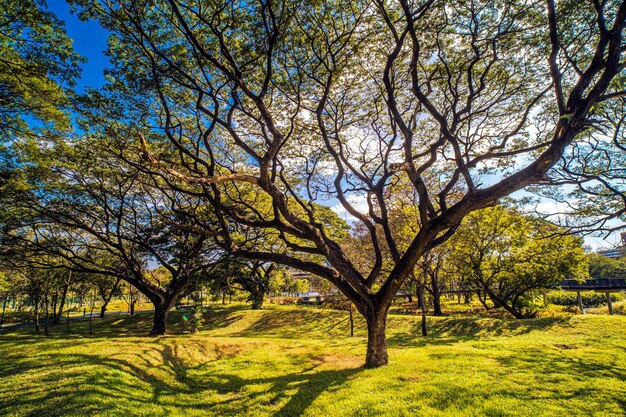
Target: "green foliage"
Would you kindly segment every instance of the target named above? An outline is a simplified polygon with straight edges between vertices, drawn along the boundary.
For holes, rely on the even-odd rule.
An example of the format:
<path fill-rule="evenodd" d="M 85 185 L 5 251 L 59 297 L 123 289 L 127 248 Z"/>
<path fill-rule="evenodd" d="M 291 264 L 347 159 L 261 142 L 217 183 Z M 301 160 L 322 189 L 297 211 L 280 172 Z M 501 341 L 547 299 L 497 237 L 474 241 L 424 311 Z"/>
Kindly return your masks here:
<path fill-rule="evenodd" d="M 185 325 L 191 333 L 196 333 L 202 326 L 204 322 L 204 313 L 205 311 L 203 307 L 199 305 L 193 306 L 188 317 L 185 313 L 182 317 L 185 323 Z"/>
<path fill-rule="evenodd" d="M 626 261 L 623 259 L 618 259 L 610 258 L 597 254 L 590 254 L 589 263 L 589 273 L 592 278 L 622 278 L 626 277 Z"/>
<path fill-rule="evenodd" d="M 533 316 L 540 305 L 538 298 L 540 292 L 564 279 L 585 279 L 588 275 L 588 260 L 582 248 L 582 240 L 566 233 L 550 223 L 538 219 L 523 215 L 515 210 L 497 206 L 470 214 L 451 241 L 452 251 L 450 263 L 456 274 L 464 278 L 469 285 L 480 291 L 484 291 L 496 306 L 502 306 L 517 317 Z"/>
<path fill-rule="evenodd" d="M 578 306 L 577 295 L 575 292 L 563 291 L 556 291 L 547 294 L 546 298 L 549 303 L 562 306 Z M 596 307 L 607 303 L 606 295 L 604 293 L 586 292 L 581 292 L 581 296 L 582 302 L 585 307 Z M 624 298 L 621 294 L 611 293 L 611 300 L 615 302 L 623 300 Z"/>
<path fill-rule="evenodd" d="M 0 91 L 0 130 L 7 136 L 29 132 L 28 119 L 34 118 L 41 122 L 48 122 L 58 129 L 68 129 L 69 119 L 65 111 L 69 99 L 63 87 L 73 84 L 79 73 L 78 63 L 83 59 L 73 52 L 72 41 L 66 35 L 62 22 L 46 9 L 45 1 L 40 0 L 13 0 L 0 3 Z"/>
<path fill-rule="evenodd" d="M 5 272 L 1 271 L 0 272 L 0 293 L 8 291 L 10 287 L 10 282 L 9 284 L 8 278 Z"/>
<path fill-rule="evenodd" d="M 275 267 L 271 265 L 265 265 L 260 262 L 247 262 L 243 259 L 232 258 L 226 258 L 198 274 L 195 278 L 196 284 L 207 284 L 212 294 L 225 296 L 233 293 L 233 290 L 242 290 L 248 293 L 248 301 L 252 303 L 252 309 L 258 309 L 262 308 L 265 296 L 270 290 L 270 273 Z"/>
<path fill-rule="evenodd" d="M 305 279 L 300 279 L 293 277 L 289 270 L 285 269 L 280 269 L 273 274 L 270 280 L 270 290 L 276 293 L 283 292 L 292 293 L 309 291 L 310 283 Z"/>

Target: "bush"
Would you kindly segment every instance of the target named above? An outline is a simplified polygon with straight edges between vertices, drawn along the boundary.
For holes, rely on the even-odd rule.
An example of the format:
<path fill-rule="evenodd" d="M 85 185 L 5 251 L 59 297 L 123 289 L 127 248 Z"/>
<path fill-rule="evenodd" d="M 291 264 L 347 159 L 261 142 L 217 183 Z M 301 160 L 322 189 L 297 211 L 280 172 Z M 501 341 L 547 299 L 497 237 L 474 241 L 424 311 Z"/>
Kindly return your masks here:
<path fill-rule="evenodd" d="M 547 301 L 551 304 L 563 306 L 577 306 L 578 302 L 576 292 L 556 291 L 547 295 Z M 588 307 L 595 307 L 606 304 L 606 296 L 604 293 L 586 292 L 581 292 L 581 295 L 583 306 Z M 624 299 L 623 295 L 615 293 L 611 293 L 611 299 L 613 302 L 620 301 Z"/>
<path fill-rule="evenodd" d="M 270 304 L 287 305 L 296 305 L 298 304 L 300 299 L 297 297 L 276 297 L 270 299 Z"/>
<path fill-rule="evenodd" d="M 192 307 L 191 311 L 189 315 L 185 314 L 184 313 L 182 317 L 183 321 L 183 326 L 191 333 L 196 333 L 202 325 L 204 320 L 203 316 L 204 312 L 204 308 L 198 305 L 193 307 Z"/>

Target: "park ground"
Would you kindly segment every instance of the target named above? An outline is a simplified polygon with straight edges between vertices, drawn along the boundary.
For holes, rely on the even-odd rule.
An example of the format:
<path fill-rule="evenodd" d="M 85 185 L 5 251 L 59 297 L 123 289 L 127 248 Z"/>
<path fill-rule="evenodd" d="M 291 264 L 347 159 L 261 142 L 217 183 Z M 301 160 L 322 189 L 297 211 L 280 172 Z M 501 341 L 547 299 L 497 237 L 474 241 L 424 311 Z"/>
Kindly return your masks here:
<path fill-rule="evenodd" d="M 171 334 L 155 338 L 145 336 L 150 328 L 149 312 L 130 317 L 112 317 L 94 322 L 94 335 L 89 335 L 86 321 L 71 322 L 70 331 L 63 325 L 52 328 L 51 335 L 34 334 L 31 327 L 0 333 L 0 416 L 422 416 L 626 416 L 626 316 L 590 315 L 562 315 L 529 320 L 516 320 L 488 317 L 455 317 L 429 318 L 430 336 L 419 335 L 419 318 L 413 315 L 391 314 L 388 327 L 390 365 L 377 369 L 363 369 L 366 340 L 363 321 L 356 320 L 355 337 L 349 337 L 347 312 L 292 306 L 268 306 L 266 310 L 252 311 L 242 306 L 213 306 L 207 311 L 205 323 L 197 334 L 185 333 L 181 311 L 171 313 Z"/>

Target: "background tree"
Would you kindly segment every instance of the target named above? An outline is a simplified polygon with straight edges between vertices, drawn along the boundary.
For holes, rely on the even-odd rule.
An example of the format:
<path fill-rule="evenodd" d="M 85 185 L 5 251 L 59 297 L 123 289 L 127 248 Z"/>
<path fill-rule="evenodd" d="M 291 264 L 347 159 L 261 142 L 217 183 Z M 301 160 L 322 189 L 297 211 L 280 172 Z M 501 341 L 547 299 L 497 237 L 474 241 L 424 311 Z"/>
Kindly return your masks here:
<path fill-rule="evenodd" d="M 309 280 L 302 278 L 298 278 L 294 276 L 293 271 L 286 268 L 277 268 L 274 273 L 270 277 L 270 291 L 275 294 L 287 293 L 289 295 L 296 293 L 300 293 L 309 291 L 311 284 Z M 322 289 L 330 290 L 327 286 Z"/>
<path fill-rule="evenodd" d="M 456 274 L 465 278 L 478 293 L 482 303 L 488 308 L 487 297 L 492 303 L 493 307 L 503 308 L 516 318 L 533 317 L 537 312 L 535 299 L 540 291 L 544 291 L 564 279 L 584 279 L 587 275 L 588 262 L 583 250 L 581 239 L 564 233 L 555 226 L 542 220 L 525 216 L 514 210 L 497 206 L 473 213 L 467 217 L 450 242 L 454 248 L 451 252 L 451 264 L 454 265 Z"/>
<path fill-rule="evenodd" d="M 207 228 L 210 222 L 210 210 L 191 197 L 178 194 L 141 173 L 102 142 L 78 143 L 44 141 L 40 143 L 33 140 L 21 147 L 22 155 L 19 179 L 24 185 L 13 205 L 19 207 L 5 224 L 3 236 L 4 248 L 12 248 L 15 258 L 29 254 L 29 259 L 44 266 L 47 256 L 62 258 L 67 267 L 79 272 L 122 279 L 133 285 L 153 303 L 155 311 L 152 335 L 165 333 L 167 315 L 195 274 L 219 258 L 220 252 L 210 243 Z M 151 263 L 159 265 L 169 273 L 163 280 L 149 274 Z M 196 215 L 203 223 L 204 229 L 193 227 Z"/>
<path fill-rule="evenodd" d="M 619 259 L 609 258 L 599 254 L 589 254 L 589 274 L 592 279 L 621 278 L 626 277 L 626 262 L 623 258 Z"/>
<path fill-rule="evenodd" d="M 9 298 L 10 284 L 7 278 L 7 275 L 5 271 L 0 270 L 0 292 L 2 299 L 2 309 L 0 317 L 0 329 L 3 326 L 7 303 Z"/>
<path fill-rule="evenodd" d="M 100 313 L 99 317 L 104 319 L 108 305 L 113 297 L 121 294 L 119 285 L 122 280 L 121 277 L 114 277 L 102 275 L 94 275 L 93 277 L 97 288 L 97 292 L 102 302 L 100 308 Z"/>
<path fill-rule="evenodd" d="M 252 302 L 252 309 L 261 309 L 266 296 L 270 290 L 270 277 L 275 267 L 273 264 L 265 264 L 258 262 L 228 258 L 200 273 L 198 279 L 208 283 L 209 287 L 212 287 L 214 292 L 220 294 L 224 297 L 236 290 L 243 291 L 249 294 L 247 301 Z"/>

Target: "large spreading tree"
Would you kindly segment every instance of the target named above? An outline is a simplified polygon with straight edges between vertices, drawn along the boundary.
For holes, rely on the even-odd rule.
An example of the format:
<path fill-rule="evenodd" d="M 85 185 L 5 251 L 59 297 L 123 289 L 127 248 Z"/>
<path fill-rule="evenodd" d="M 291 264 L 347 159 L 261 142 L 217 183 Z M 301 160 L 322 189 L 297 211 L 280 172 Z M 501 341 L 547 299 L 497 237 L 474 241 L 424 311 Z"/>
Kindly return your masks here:
<path fill-rule="evenodd" d="M 622 111 L 614 102 L 621 97 L 626 1 L 459 1 L 272 1 L 74 0 L 83 7 L 83 17 L 96 19 L 110 30 L 110 87 L 142 101 L 152 113 L 136 134 L 136 152 L 143 154 L 146 170 L 209 202 L 221 224 L 217 241 L 224 249 L 240 257 L 283 264 L 319 275 L 334 284 L 368 320 L 367 367 L 387 364 L 386 315 L 396 292 L 410 276 L 422 255 L 446 241 L 470 212 L 487 207 L 510 193 L 545 181 L 550 170 L 596 123 L 593 110 L 599 105 Z M 330 201 L 349 214 L 366 230 L 372 243 L 367 270 L 357 267 L 344 246 L 328 232 L 316 202 Z M 416 227 L 407 245 L 400 245 L 391 224 L 386 190 L 398 180 L 409 182 L 415 191 Z M 237 228 L 276 234 L 290 251 L 261 249 L 238 238 Z M 257 210 L 252 195 L 270 203 L 270 210 Z"/>

